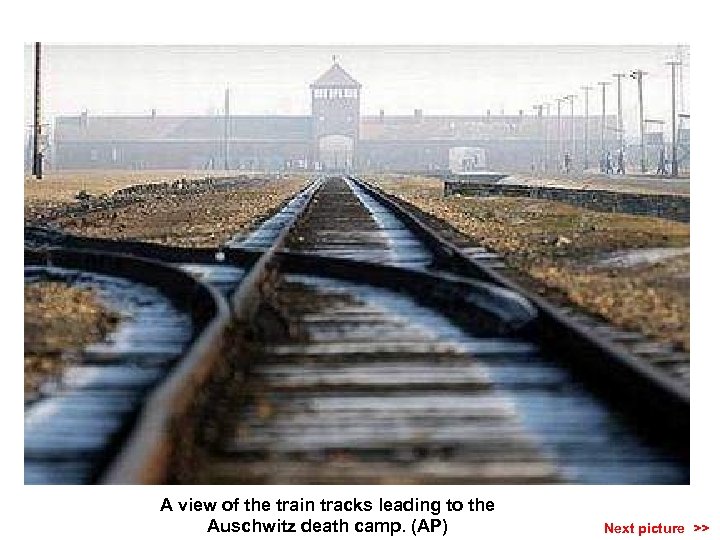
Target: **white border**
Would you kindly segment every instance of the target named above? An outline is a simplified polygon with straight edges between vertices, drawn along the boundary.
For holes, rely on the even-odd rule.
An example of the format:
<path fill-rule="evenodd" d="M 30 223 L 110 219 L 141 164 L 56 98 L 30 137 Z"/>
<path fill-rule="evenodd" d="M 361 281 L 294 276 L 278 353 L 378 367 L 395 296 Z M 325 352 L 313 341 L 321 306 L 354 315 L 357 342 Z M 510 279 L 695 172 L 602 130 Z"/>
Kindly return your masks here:
<path fill-rule="evenodd" d="M 5 360 L 3 424 L 7 438 L 3 489 L 11 502 L 1 526 L 8 538 L 201 538 L 210 516 L 203 514 L 159 513 L 162 497 L 232 499 L 252 496 L 271 499 L 304 497 L 349 498 L 404 498 L 415 496 L 443 499 L 489 498 L 495 500 L 497 511 L 481 515 L 464 514 L 452 517 L 449 538 L 602 538 L 604 521 L 626 522 L 707 523 L 714 529 L 707 533 L 689 533 L 700 539 L 716 537 L 720 523 L 716 519 L 718 445 L 713 410 L 717 410 L 717 347 L 714 343 L 717 294 L 713 270 L 717 241 L 715 214 L 719 174 L 710 167 L 717 164 L 717 139 L 710 126 L 716 91 L 715 81 L 716 21 L 709 8 L 704 14 L 690 3 L 658 2 L 650 4 L 613 1 L 595 5 L 572 2 L 433 3 L 347 2 L 207 2 L 187 5 L 130 1 L 121 3 L 79 2 L 28 3 L 5 10 L 9 31 L 3 32 L 2 67 L 11 77 L 2 90 L 6 121 L 1 132 L 3 155 L 12 156 L 4 181 L 3 232 L 13 260 L 3 266 L 4 298 L 8 306 L 2 327 L 9 343 Z M 22 119 L 22 44 L 36 39 L 67 42 L 222 43 L 346 43 L 351 44 L 406 43 L 690 43 L 693 56 L 693 103 L 694 107 L 692 256 L 693 446 L 691 486 L 666 487 L 586 486 L 538 487 L 479 486 L 475 487 L 198 487 L 188 486 L 126 487 L 23 487 L 20 410 L 20 368 L 22 326 L 19 315 L 22 296 L 19 280 L 21 251 L 20 190 L 22 143 L 18 135 Z"/>

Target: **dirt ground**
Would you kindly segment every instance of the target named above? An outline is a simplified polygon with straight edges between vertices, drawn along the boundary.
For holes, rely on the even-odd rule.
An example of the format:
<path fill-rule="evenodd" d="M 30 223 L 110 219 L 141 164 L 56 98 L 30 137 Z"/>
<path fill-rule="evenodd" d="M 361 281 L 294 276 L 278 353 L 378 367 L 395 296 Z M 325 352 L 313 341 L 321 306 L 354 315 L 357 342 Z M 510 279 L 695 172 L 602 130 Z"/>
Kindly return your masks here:
<path fill-rule="evenodd" d="M 115 239 L 138 240 L 185 247 L 215 247 L 223 244 L 237 233 L 247 230 L 266 216 L 273 212 L 307 183 L 302 175 L 279 179 L 272 177 L 245 179 L 238 187 L 231 190 L 204 189 L 196 192 L 180 192 L 160 195 L 154 194 L 141 195 L 130 202 L 87 211 L 59 213 L 51 218 L 46 217 L 49 209 L 62 210 L 63 206 L 68 207 L 82 182 L 97 194 L 127 186 L 137 179 L 132 173 L 100 174 L 88 180 L 84 177 L 74 177 L 65 181 L 58 179 L 58 194 L 46 195 L 47 188 L 26 183 L 25 202 L 25 215 L 27 223 L 55 227 L 74 234 Z M 156 181 L 165 175 L 167 179 L 192 178 L 186 174 L 157 173 L 157 176 L 144 176 L 147 181 Z"/>
<path fill-rule="evenodd" d="M 456 196 L 443 198 L 441 180 L 418 177 L 383 177 L 370 179 L 385 191 L 400 197 L 425 212 L 448 223 L 471 242 L 502 254 L 508 267 L 541 294 L 565 299 L 626 329 L 639 332 L 689 351 L 689 249 L 659 250 L 650 248 L 689 248 L 689 225 L 651 217 L 596 212 L 561 203 L 521 198 L 479 198 Z M 625 256 L 629 254 L 650 254 L 637 260 Z M 612 265 L 605 261 L 610 255 L 616 256 Z"/>
<path fill-rule="evenodd" d="M 112 199 L 112 192 L 131 185 L 207 177 L 207 172 L 190 173 L 186 171 L 116 172 L 93 171 L 77 173 L 51 174 L 41 181 L 25 178 L 25 224 L 55 227 L 74 234 L 108 238 L 141 240 L 178 246 L 205 247 L 219 246 L 239 232 L 250 229 L 254 224 L 270 214 L 307 183 L 306 178 L 299 176 L 280 179 L 274 177 L 257 177 L 244 179 L 236 188 L 222 190 L 210 187 L 194 191 L 139 194 L 129 201 Z M 43 383 L 59 375 L 71 355 L 63 354 L 79 349 L 85 344 L 99 341 L 116 323 L 116 315 L 105 310 L 92 291 L 75 289 L 59 282 L 25 285 L 25 399 L 35 394 Z M 105 206 L 79 207 L 76 196 L 82 189 L 93 198 L 105 194 L 110 197 L 102 202 Z"/>
<path fill-rule="evenodd" d="M 180 178 L 193 179 L 217 176 L 228 176 L 228 171 L 202 171 L 156 170 L 127 171 L 121 170 L 84 170 L 82 171 L 66 171 L 45 173 L 42 180 L 38 180 L 27 174 L 24 179 L 24 188 L 25 204 L 44 204 L 68 202 L 73 201 L 76 194 L 83 190 L 92 195 L 99 196 L 130 185 L 170 181 Z"/>
<path fill-rule="evenodd" d="M 24 295 L 24 386 L 26 399 L 36 393 L 42 384 L 59 375 L 68 363 L 73 351 L 77 351 L 87 344 L 99 341 L 114 327 L 118 320 L 118 316 L 101 305 L 93 291 L 74 288 L 63 283 L 51 282 L 25 284 Z"/>

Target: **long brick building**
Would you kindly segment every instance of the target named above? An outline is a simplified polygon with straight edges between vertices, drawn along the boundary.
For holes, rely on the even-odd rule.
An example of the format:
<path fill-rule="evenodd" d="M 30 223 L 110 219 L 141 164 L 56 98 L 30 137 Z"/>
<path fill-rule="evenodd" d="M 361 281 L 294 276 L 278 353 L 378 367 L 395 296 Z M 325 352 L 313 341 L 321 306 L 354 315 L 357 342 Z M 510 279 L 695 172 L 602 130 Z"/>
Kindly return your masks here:
<path fill-rule="evenodd" d="M 52 165 L 58 169 L 106 168 L 139 169 L 187 169 L 222 168 L 275 170 L 284 168 L 430 171 L 437 170 L 522 169 L 541 168 L 547 159 L 549 169 L 557 167 L 566 151 L 579 163 L 584 159 L 585 116 L 565 116 L 529 114 L 521 111 L 514 115 L 429 115 L 418 109 L 409 115 L 360 115 L 361 84 L 335 63 L 310 86 L 311 116 L 163 116 L 153 113 L 146 116 L 90 116 L 86 113 L 56 118 L 52 146 Z M 588 120 L 588 147 L 591 166 L 595 166 L 600 153 L 601 117 L 592 115 Z M 616 148 L 614 130 L 605 130 L 606 148 L 611 151 Z M 615 126 L 615 117 L 607 115 L 606 126 Z M 574 123 L 575 149 L 571 143 Z"/>

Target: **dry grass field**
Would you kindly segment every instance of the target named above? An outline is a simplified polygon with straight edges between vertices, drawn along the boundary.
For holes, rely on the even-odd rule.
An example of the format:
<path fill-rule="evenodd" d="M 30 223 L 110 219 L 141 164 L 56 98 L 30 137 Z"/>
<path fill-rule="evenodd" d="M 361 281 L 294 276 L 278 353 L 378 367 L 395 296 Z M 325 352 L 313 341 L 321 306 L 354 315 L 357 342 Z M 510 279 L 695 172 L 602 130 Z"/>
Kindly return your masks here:
<path fill-rule="evenodd" d="M 474 244 L 486 247 L 503 255 L 508 266 L 524 284 L 531 286 L 541 294 L 573 303 L 626 329 L 640 331 L 649 336 L 689 351 L 689 225 L 651 217 L 596 212 L 560 203 L 522 198 L 478 198 L 457 196 L 443 197 L 441 180 L 420 177 L 404 178 L 385 176 L 372 180 L 376 185 L 452 226 Z M 628 258 L 628 253 L 641 256 Z"/>
<path fill-rule="evenodd" d="M 138 240 L 185 247 L 218 247 L 239 232 L 244 232 L 275 211 L 307 183 L 305 176 L 292 176 L 284 178 L 253 176 L 244 180 L 233 190 L 204 189 L 196 192 L 182 192 L 160 195 L 153 194 L 141 195 L 136 200 L 107 208 L 98 208 L 80 212 L 74 211 L 48 218 L 48 210 L 58 210 L 76 203 L 74 196 L 82 189 L 95 196 L 134 184 L 198 178 L 204 178 L 207 173 L 189 173 L 185 171 L 160 171 L 139 173 L 119 171 L 115 172 L 73 173 L 42 181 L 26 180 L 25 201 L 25 217 L 27 223 L 55 227 L 74 234 L 114 239 Z"/>
<path fill-rule="evenodd" d="M 56 223 L 61 229 L 80 235 L 129 240 L 138 240 L 183 247 L 217 247 L 231 239 L 235 234 L 247 231 L 266 217 L 276 212 L 279 207 L 305 185 L 305 180 L 296 178 L 278 182 L 260 183 L 252 182 L 242 189 L 225 192 L 175 195 L 159 199 L 153 198 L 114 210 L 98 211 L 85 216 L 59 219 Z"/>
<path fill-rule="evenodd" d="M 83 190 L 92 195 L 108 194 L 115 190 L 136 184 L 170 181 L 180 178 L 193 179 L 211 176 L 228 176 L 228 171 L 202 171 L 156 170 L 128 171 L 120 170 L 84 170 L 80 171 L 71 171 L 51 172 L 44 174 L 42 181 L 26 174 L 24 181 L 24 195 L 26 204 L 59 203 L 73 201 L 76 194 Z"/>
<path fill-rule="evenodd" d="M 111 209 L 92 209 L 47 219 L 48 210 L 68 208 L 77 203 L 75 197 L 81 189 L 94 196 L 109 194 L 115 190 L 136 184 L 208 177 L 207 172 L 167 171 L 88 171 L 47 175 L 42 181 L 25 178 L 25 218 L 28 223 L 56 227 L 76 234 L 109 238 L 142 240 L 181 246 L 219 246 L 236 233 L 249 229 L 266 215 L 274 213 L 278 207 L 306 184 L 305 177 L 249 179 L 233 191 L 206 191 L 158 196 L 150 194 Z M 114 326 L 116 319 L 98 300 L 93 292 L 58 283 L 41 283 L 25 285 L 25 397 L 34 395 L 43 383 L 59 376 L 71 355 L 66 354 L 100 339 Z M 227 176 L 224 171 L 216 176 Z"/>

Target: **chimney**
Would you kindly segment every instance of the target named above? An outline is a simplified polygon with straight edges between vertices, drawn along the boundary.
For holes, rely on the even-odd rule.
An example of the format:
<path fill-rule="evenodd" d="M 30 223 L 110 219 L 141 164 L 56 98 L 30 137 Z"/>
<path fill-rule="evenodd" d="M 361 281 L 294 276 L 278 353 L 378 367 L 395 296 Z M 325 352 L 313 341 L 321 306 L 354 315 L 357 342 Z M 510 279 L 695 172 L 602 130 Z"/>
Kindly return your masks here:
<path fill-rule="evenodd" d="M 490 117 L 491 113 L 490 109 L 487 109 L 486 113 L 487 117 Z"/>
<path fill-rule="evenodd" d="M 379 118 L 381 123 L 384 122 L 384 118 L 385 114 L 384 109 L 380 109 L 379 114 Z"/>
<path fill-rule="evenodd" d="M 154 119 L 155 119 L 157 115 L 157 111 L 154 107 L 151 111 L 151 118 Z"/>
<path fill-rule="evenodd" d="M 523 117 L 524 112 L 523 109 L 520 109 L 519 112 L 519 116 L 522 117 Z"/>
<path fill-rule="evenodd" d="M 83 110 L 80 115 L 80 127 L 83 129 L 87 129 L 88 125 L 88 114 L 87 110 Z"/>
<path fill-rule="evenodd" d="M 414 116 L 415 120 L 419 121 L 422 120 L 422 109 L 414 109 Z"/>

